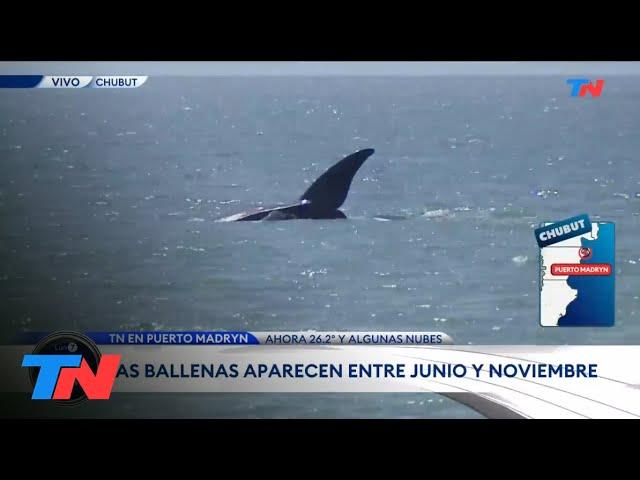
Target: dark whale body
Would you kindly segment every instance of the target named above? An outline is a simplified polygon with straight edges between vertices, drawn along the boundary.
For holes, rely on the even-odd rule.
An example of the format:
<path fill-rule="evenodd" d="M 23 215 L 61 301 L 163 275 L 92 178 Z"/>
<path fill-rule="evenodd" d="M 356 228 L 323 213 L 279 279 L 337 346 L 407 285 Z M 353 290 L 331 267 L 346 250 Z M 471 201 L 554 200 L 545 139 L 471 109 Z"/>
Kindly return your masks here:
<path fill-rule="evenodd" d="M 363 149 L 344 158 L 330 168 L 313 183 L 300 198 L 297 202 L 286 206 L 256 210 L 252 212 L 244 212 L 224 218 L 220 221 L 245 221 L 305 219 L 343 219 L 347 218 L 339 209 L 345 201 L 354 176 L 366 159 L 374 153 L 374 149 Z"/>

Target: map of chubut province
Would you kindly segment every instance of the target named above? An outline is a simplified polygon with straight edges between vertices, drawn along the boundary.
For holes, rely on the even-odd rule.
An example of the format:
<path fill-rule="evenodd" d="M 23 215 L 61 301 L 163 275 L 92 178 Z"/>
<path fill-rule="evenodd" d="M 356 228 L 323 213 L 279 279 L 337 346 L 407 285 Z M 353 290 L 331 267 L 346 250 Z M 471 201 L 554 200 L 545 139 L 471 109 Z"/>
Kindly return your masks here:
<path fill-rule="evenodd" d="M 582 239 L 591 240 L 597 240 L 599 228 L 598 223 L 592 223 L 592 229 L 590 233 L 574 237 L 554 244 L 541 249 L 542 288 L 541 293 L 541 326 L 557 326 L 560 318 L 565 315 L 569 304 L 577 298 L 579 292 L 568 285 L 569 275 L 551 275 L 551 264 L 579 264 L 581 260 L 579 253 Z"/>

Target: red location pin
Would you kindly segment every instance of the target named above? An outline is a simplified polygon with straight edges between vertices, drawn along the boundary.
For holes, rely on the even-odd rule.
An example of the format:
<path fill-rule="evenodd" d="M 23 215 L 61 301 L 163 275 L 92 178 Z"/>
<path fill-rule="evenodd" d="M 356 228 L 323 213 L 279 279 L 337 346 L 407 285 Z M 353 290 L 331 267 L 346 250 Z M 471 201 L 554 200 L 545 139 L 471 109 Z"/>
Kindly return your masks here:
<path fill-rule="evenodd" d="M 591 257 L 592 256 L 592 252 L 591 248 L 585 247 L 581 247 L 579 250 L 579 257 L 582 259 L 587 259 Z"/>

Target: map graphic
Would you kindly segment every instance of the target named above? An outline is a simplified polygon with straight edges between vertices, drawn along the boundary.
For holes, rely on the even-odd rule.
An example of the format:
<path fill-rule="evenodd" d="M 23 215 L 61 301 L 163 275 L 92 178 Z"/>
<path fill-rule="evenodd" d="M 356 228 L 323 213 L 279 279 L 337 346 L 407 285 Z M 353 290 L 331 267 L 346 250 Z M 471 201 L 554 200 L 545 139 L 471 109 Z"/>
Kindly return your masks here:
<path fill-rule="evenodd" d="M 540 249 L 540 325 L 545 326 L 613 326 L 615 317 L 615 224 L 608 222 L 592 222 L 590 232 L 560 241 Z M 543 226 L 552 225 L 546 222 Z"/>

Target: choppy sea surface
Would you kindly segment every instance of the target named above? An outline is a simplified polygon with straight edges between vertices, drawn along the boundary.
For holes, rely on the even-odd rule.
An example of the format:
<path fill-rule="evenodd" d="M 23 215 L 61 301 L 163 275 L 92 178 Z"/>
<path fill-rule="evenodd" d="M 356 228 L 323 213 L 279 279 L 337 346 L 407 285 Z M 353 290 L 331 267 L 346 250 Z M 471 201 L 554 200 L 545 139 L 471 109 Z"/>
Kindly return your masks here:
<path fill-rule="evenodd" d="M 218 329 L 249 330 L 444 330 L 459 344 L 637 344 L 640 340 L 640 249 L 640 84 L 637 77 L 609 77 L 601 98 L 571 98 L 563 76 L 507 77 L 195 78 L 154 76 L 142 88 L 131 90 L 0 90 L 0 333 L 7 338 L 19 330 Z M 612 328 L 540 328 L 538 321 L 538 252 L 532 229 L 540 222 L 581 214 L 616 223 L 616 325 Z M 78 414 L 174 416 L 184 410 L 195 416 L 250 417 L 412 417 L 475 416 L 473 412 L 437 395 L 262 395 L 236 394 L 114 399 L 110 407 L 78 406 Z M 308 221 L 219 223 L 214 220 L 243 210 L 293 201 L 327 168 L 352 151 L 370 147 L 376 150 L 356 175 L 344 208 L 347 221 Z"/>

